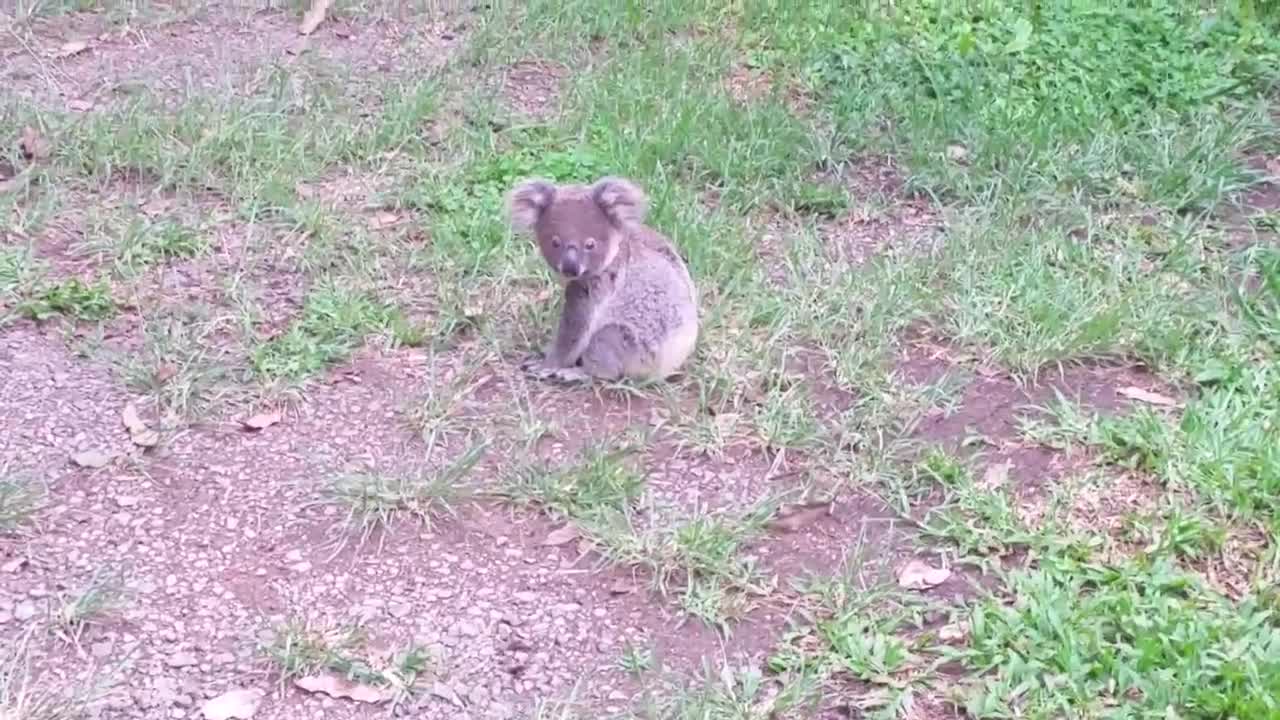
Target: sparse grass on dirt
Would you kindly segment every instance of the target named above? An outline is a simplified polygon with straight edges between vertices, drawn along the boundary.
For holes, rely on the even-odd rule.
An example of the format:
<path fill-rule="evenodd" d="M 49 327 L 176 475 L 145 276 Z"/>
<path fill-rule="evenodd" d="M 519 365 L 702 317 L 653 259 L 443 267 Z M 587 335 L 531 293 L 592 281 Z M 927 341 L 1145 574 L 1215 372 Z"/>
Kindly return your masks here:
<path fill-rule="evenodd" d="M 36 670 L 141 653 L 127 693 L 102 711 L 121 719 L 185 713 L 233 688 L 280 681 L 259 717 L 371 717 L 386 702 L 422 717 L 817 718 L 1276 717 L 1279 698 L 1280 368 L 1280 21 L 1267 4 L 984 4 L 533 0 L 484 4 L 337 2 L 304 41 L 296 27 L 308 4 L 20 1 L 0 32 L 6 94 L 0 108 L 0 271 L 0 627 L 5 647 L 26 631 L 25 674 L 0 677 L 0 717 L 73 718 Z M 509 233 L 502 196 L 523 177 L 585 183 L 607 174 L 629 176 L 649 194 L 649 222 L 673 238 L 700 288 L 701 341 L 680 379 L 561 389 L 521 376 L 518 361 L 543 344 L 557 313 L 554 281 L 528 242 Z M 121 562 L 130 601 L 103 615 L 88 570 Z M 165 430 L 164 447 L 137 446 L 119 418 L 127 401 Z M 361 627 L 402 652 L 365 647 L 363 634 L 316 629 Z M 250 422 L 263 398 L 288 408 L 267 422 Z M 330 529 L 362 540 L 313 553 Z M 88 449 L 105 461 L 79 467 L 67 458 Z"/>
<path fill-rule="evenodd" d="M 30 477 L 23 475 L 11 475 L 6 471 L 0 477 L 0 532 L 13 533 L 27 524 L 43 500 L 43 492 Z"/>

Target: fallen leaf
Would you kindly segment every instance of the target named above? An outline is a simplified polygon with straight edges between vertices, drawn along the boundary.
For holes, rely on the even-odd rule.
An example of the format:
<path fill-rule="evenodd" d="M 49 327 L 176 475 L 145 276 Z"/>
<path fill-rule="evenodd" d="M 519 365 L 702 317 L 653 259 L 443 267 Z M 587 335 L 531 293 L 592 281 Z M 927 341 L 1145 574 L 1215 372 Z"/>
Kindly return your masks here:
<path fill-rule="evenodd" d="M 332 0 L 312 0 L 309 8 L 306 12 L 299 26 L 299 33 L 303 35 L 309 35 L 317 29 L 324 20 Z"/>
<path fill-rule="evenodd" d="M 384 690 L 366 685 L 358 684 L 337 675 L 327 673 L 320 675 L 303 677 L 296 680 L 294 684 L 301 689 L 314 693 L 323 693 L 335 698 L 349 698 L 359 702 L 372 703 L 378 703 L 389 699 L 389 693 Z"/>
<path fill-rule="evenodd" d="M 794 532 L 808 525 L 824 516 L 830 515 L 832 505 L 831 501 L 824 501 L 793 504 L 784 504 L 775 516 L 766 524 L 770 529 L 785 532 Z"/>
<path fill-rule="evenodd" d="M 369 229 L 381 229 L 393 226 L 401 220 L 395 212 L 380 210 L 371 217 L 368 222 Z"/>
<path fill-rule="evenodd" d="M 1131 399 L 1154 405 L 1169 407 L 1179 407 L 1180 403 L 1174 399 L 1162 394 L 1136 387 L 1131 386 L 1118 389 L 1118 394 Z"/>
<path fill-rule="evenodd" d="M 898 584 L 905 589 L 924 590 L 937 586 L 949 579 L 952 574 L 950 570 L 943 568 L 935 568 L 920 560 L 914 558 L 904 566 L 898 573 Z"/>
<path fill-rule="evenodd" d="M 952 623 L 939 628 L 938 633 L 938 638 L 945 642 L 949 642 L 963 640 L 968 634 L 968 626 L 964 623 Z"/>
<path fill-rule="evenodd" d="M 154 217 L 166 214 L 172 210 L 175 203 L 173 199 L 162 197 L 152 197 L 143 202 L 140 208 L 144 214 L 150 217 Z"/>
<path fill-rule="evenodd" d="M 121 418 L 123 426 L 132 433 L 147 430 L 146 424 L 142 421 L 134 404 L 129 402 L 122 412 Z"/>
<path fill-rule="evenodd" d="M 609 586 L 609 593 L 616 595 L 622 595 L 629 594 L 636 591 L 639 585 L 630 579 L 619 579 Z"/>
<path fill-rule="evenodd" d="M 253 430 L 259 430 L 264 429 L 278 423 L 282 420 L 282 413 L 278 410 L 273 410 L 267 412 L 256 414 L 244 420 L 243 424 L 245 428 Z"/>
<path fill-rule="evenodd" d="M 562 527 L 550 532 L 542 543 L 545 546 L 558 546 L 566 544 L 577 538 L 579 534 L 576 528 L 572 524 L 567 524 Z"/>
<path fill-rule="evenodd" d="M 56 54 L 57 57 L 64 58 L 72 56 L 84 51 L 88 48 L 88 43 L 82 40 L 74 40 L 65 43 L 61 46 Z"/>
<path fill-rule="evenodd" d="M 130 433 L 130 438 L 133 443 L 140 447 L 154 447 L 159 443 L 160 437 L 158 432 L 150 429 Z"/>
<path fill-rule="evenodd" d="M 104 467 L 111 462 L 113 456 L 100 450 L 87 450 L 71 455 L 72 462 L 81 467 L 94 469 Z"/>
<path fill-rule="evenodd" d="M 74 99 L 67 102 L 68 109 L 74 112 L 88 112 L 94 108 L 94 102 L 78 99 Z"/>
<path fill-rule="evenodd" d="M 141 447 L 153 447 L 159 443 L 159 434 L 154 430 L 148 427 L 140 417 L 134 403 L 128 403 L 122 412 L 122 423 L 128 431 L 132 442 Z"/>
<path fill-rule="evenodd" d="M 154 379 L 156 383 L 163 384 L 177 375 L 178 370 L 174 365 L 165 363 L 159 366 L 154 373 Z"/>
<path fill-rule="evenodd" d="M 265 691 L 257 688 L 228 691 L 209 700 L 203 705 L 201 710 L 203 717 L 207 720 L 249 720 L 256 712 L 262 699 L 265 695 Z"/>
<path fill-rule="evenodd" d="M 437 681 L 432 684 L 429 692 L 431 695 L 444 700 L 458 707 L 462 707 L 462 702 L 456 693 L 451 687 L 444 683 Z"/>
<path fill-rule="evenodd" d="M 42 136 L 38 130 L 31 126 L 23 126 L 19 141 L 19 149 L 24 160 L 29 161 L 41 160 L 49 156 L 50 150 L 50 142 Z"/>
<path fill-rule="evenodd" d="M 1013 465 L 1012 460 L 1005 460 L 1004 462 L 992 464 L 987 467 L 981 484 L 984 489 L 993 490 L 1004 486 L 1007 480 Z"/>

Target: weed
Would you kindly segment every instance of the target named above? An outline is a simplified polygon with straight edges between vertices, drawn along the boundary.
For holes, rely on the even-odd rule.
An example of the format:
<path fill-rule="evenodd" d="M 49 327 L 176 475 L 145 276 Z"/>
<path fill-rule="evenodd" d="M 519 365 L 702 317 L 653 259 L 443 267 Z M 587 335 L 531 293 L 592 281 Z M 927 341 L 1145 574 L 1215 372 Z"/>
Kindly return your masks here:
<path fill-rule="evenodd" d="M 348 526 L 359 530 L 363 539 L 376 529 L 387 527 L 397 515 L 404 514 L 415 517 L 430 529 L 440 513 L 452 513 L 454 503 L 470 494 L 469 490 L 459 483 L 482 457 L 485 449 L 484 444 L 477 444 L 438 473 L 403 474 L 391 476 L 375 473 L 360 473 L 338 476 L 331 481 L 326 492 L 330 500 L 346 508 Z"/>
<path fill-rule="evenodd" d="M 122 606 L 124 595 L 118 583 L 102 578 L 97 572 L 92 579 L 78 590 L 60 595 L 53 605 L 52 618 L 55 630 L 61 638 L 68 642 L 78 645 L 83 634 L 90 624 Z"/>
<path fill-rule="evenodd" d="M 1033 570 L 1016 572 L 1008 578 L 1010 595 L 1019 599 L 1015 605 L 987 599 L 974 606 L 968 618 L 971 638 L 967 648 L 954 652 L 954 658 L 987 675 L 971 682 L 966 711 L 977 716 L 996 716 L 1013 711 L 1014 704 L 1026 715 L 1060 712 L 1159 714 L 1174 706 L 1195 717 L 1265 717 L 1276 712 L 1280 688 L 1280 632 L 1256 603 L 1247 601 L 1237 606 L 1212 593 L 1195 577 L 1161 561 L 1105 567 L 1056 558 Z"/>
<path fill-rule="evenodd" d="M 261 377 L 268 379 L 300 380 L 343 358 L 360 344 L 367 335 L 385 330 L 393 321 L 397 311 L 369 293 L 354 289 L 334 279 L 329 279 L 317 285 L 308 296 L 301 314 L 283 334 L 257 347 L 252 356 L 253 369 Z"/>
<path fill-rule="evenodd" d="M 28 720 L 78 720 L 91 712 L 94 705 L 101 700 L 113 679 L 105 673 L 97 673 L 96 682 L 82 684 L 60 673 L 42 672 L 36 666 L 38 650 L 31 643 L 37 629 L 33 624 L 11 642 L 6 642 L 0 653 L 0 717 Z"/>
<path fill-rule="evenodd" d="M 9 533 L 15 532 L 28 523 L 41 504 L 45 494 L 30 478 L 6 471 L 0 479 L 0 532 Z"/>
<path fill-rule="evenodd" d="M 416 645 L 411 645 L 385 657 L 375 657 L 365 649 L 367 639 L 363 630 L 357 627 L 321 626 L 295 617 L 274 628 L 270 640 L 261 650 L 276 666 L 283 682 L 322 672 L 332 672 L 360 684 L 394 692 L 397 704 L 412 692 L 419 677 L 430 669 L 432 659 L 426 650 Z"/>
<path fill-rule="evenodd" d="M 533 466 L 522 468 L 506 483 L 505 494 L 517 503 L 535 503 L 554 515 L 582 523 L 597 521 L 623 511 L 639 498 L 644 488 L 645 477 L 623 462 L 632 451 L 628 448 L 608 449 L 601 446 L 589 446 L 583 451 L 581 461 L 577 464 L 555 469 Z"/>
<path fill-rule="evenodd" d="M 77 320 L 98 321 L 110 318 L 118 311 L 108 281 L 105 277 L 89 284 L 76 277 L 41 285 L 28 296 L 18 300 L 16 310 L 19 314 L 32 320 L 43 321 L 58 315 L 63 315 Z"/>

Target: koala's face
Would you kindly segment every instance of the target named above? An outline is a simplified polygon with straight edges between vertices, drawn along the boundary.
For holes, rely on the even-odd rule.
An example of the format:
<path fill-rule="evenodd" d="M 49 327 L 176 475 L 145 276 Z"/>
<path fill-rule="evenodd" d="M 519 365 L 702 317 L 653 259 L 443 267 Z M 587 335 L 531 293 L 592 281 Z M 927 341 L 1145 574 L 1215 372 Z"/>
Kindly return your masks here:
<path fill-rule="evenodd" d="M 534 233 L 542 256 L 551 267 L 567 279 L 587 277 L 598 273 L 612 261 L 618 246 L 618 230 L 590 197 L 557 197 L 541 215 L 534 227 Z"/>
<path fill-rule="evenodd" d="M 569 280 L 591 276 L 601 271 L 612 262 L 622 241 L 627 225 L 641 221 L 645 211 L 645 196 L 627 180 L 605 177 L 588 187 L 574 185 L 558 186 L 544 180 L 531 180 L 518 185 L 511 193 L 509 200 L 512 221 L 519 228 L 532 230 L 544 259 L 558 273 Z"/>

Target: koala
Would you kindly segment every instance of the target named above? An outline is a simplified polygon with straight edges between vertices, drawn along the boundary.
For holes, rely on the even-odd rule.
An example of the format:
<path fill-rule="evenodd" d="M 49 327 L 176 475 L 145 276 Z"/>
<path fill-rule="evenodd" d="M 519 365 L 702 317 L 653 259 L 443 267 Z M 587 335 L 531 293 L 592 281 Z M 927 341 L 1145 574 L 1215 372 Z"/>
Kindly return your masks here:
<path fill-rule="evenodd" d="M 508 193 L 508 210 L 513 228 L 520 232 L 532 232 L 541 254 L 563 285 L 563 305 L 555 333 L 543 356 L 526 359 L 521 368 L 538 379 L 572 383 L 594 378 L 607 381 L 623 379 L 662 380 L 675 375 L 691 354 L 698 338 L 697 291 L 687 267 L 669 238 L 644 224 L 648 199 L 638 187 L 625 178 L 603 177 L 591 185 L 557 184 L 540 178 L 521 182 Z"/>

